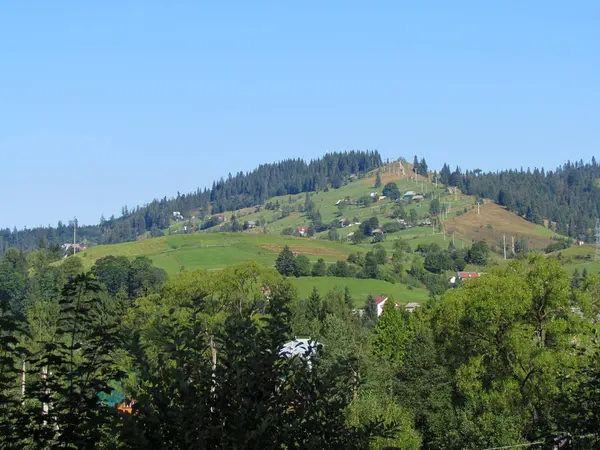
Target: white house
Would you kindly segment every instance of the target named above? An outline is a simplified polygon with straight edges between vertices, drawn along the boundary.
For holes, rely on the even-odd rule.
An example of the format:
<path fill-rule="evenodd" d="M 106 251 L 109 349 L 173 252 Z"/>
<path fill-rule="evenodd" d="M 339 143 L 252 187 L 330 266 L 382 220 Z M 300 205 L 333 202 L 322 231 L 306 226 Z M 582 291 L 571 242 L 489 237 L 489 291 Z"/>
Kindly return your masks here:
<path fill-rule="evenodd" d="M 374 301 L 376 305 L 377 309 L 377 315 L 378 317 L 382 314 L 383 308 L 389 297 L 385 296 L 377 296 L 379 297 L 374 297 Z"/>

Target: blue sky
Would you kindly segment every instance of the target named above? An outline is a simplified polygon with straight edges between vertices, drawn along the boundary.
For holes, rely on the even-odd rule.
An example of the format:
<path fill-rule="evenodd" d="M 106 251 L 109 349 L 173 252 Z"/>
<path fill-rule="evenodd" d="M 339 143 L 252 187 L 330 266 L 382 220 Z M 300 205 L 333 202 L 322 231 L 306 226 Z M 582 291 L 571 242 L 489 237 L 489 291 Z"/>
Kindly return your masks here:
<path fill-rule="evenodd" d="M 2 2 L 0 17 L 0 183 L 1 190 L 0 227 L 47 225 L 77 216 L 82 223 L 95 223 L 103 215 L 119 214 L 123 205 L 132 206 L 208 185 L 218 177 L 288 157 L 316 158 L 328 150 L 377 149 L 386 157 L 423 155 L 434 168 L 446 161 L 462 167 L 489 170 L 512 167 L 542 166 L 553 168 L 567 160 L 589 159 L 598 152 L 600 141 L 600 1 L 532 1 L 320 2 L 170 2 L 145 0 L 121 2 Z"/>

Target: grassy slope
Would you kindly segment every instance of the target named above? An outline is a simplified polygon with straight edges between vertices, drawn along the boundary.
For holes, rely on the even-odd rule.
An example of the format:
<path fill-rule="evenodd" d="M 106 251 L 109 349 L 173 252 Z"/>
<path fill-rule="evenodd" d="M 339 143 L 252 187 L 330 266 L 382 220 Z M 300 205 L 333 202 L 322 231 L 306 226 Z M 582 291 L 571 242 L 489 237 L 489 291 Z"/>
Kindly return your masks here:
<path fill-rule="evenodd" d="M 266 266 L 272 266 L 278 254 L 284 245 L 288 245 L 294 252 L 307 255 L 312 262 L 322 257 L 326 262 L 333 262 L 339 259 L 345 259 L 349 253 L 358 250 L 349 244 L 304 238 L 286 237 L 244 233 L 199 233 L 195 234 L 165 236 L 159 238 L 114 245 L 92 247 L 77 255 L 83 259 L 85 268 L 90 268 L 97 259 L 109 255 L 133 257 L 144 255 L 152 259 L 155 265 L 164 269 L 170 274 L 178 273 L 182 269 L 219 269 L 239 263 L 254 260 Z"/>
<path fill-rule="evenodd" d="M 309 222 L 304 213 L 298 212 L 305 201 L 305 194 L 272 198 L 270 202 L 290 205 L 294 211 L 289 216 L 279 220 L 280 211 L 261 210 L 257 213 L 254 207 L 234 212 L 242 221 L 261 219 L 269 222 L 267 226 L 241 233 L 216 233 L 176 234 L 154 239 L 146 239 L 122 244 L 93 247 L 80 254 L 86 268 L 90 268 L 98 258 L 109 255 L 135 256 L 144 255 L 150 257 L 156 266 L 163 268 L 171 275 L 183 270 L 198 269 L 217 270 L 231 265 L 253 260 L 271 267 L 283 245 L 289 245 L 294 252 L 307 255 L 312 262 L 321 257 L 330 262 L 346 258 L 350 252 L 369 250 L 373 246 L 367 242 L 358 247 L 345 242 L 292 237 L 282 237 L 278 234 L 286 227 L 308 226 Z M 445 204 L 449 203 L 451 208 L 444 226 L 445 233 L 431 227 L 414 227 L 388 236 L 384 246 L 391 252 L 395 237 L 405 238 L 414 249 L 420 244 L 435 242 L 443 247 L 447 246 L 453 233 L 457 247 L 469 245 L 473 241 L 484 240 L 499 249 L 502 236 L 506 235 L 508 244 L 512 236 L 526 236 L 531 248 L 542 248 L 549 243 L 553 233 L 543 227 L 535 225 L 490 202 L 481 207 L 481 214 L 477 215 L 474 197 L 447 193 L 442 186 L 437 187 L 426 179 L 418 177 L 417 181 L 383 167 L 382 180 L 384 184 L 390 181 L 396 182 L 401 191 L 431 192 Z M 361 301 L 370 293 L 389 293 L 398 301 L 422 301 L 428 294 L 423 290 L 409 290 L 406 286 L 375 280 L 362 280 L 326 278 L 294 280 L 303 296 L 315 285 L 324 292 L 336 285 L 349 286 L 353 294 Z M 326 192 L 311 193 L 311 198 L 321 213 L 324 224 L 339 219 L 341 213 L 334 203 L 349 196 L 353 201 L 374 191 L 381 193 L 382 188 L 374 189 L 375 172 L 365 178 Z M 381 224 L 392 221 L 390 214 L 394 206 L 392 201 L 384 200 L 368 207 L 350 206 L 343 212 L 348 221 L 356 218 L 361 221 L 376 215 Z M 421 218 L 428 214 L 430 201 L 405 203 L 407 215 L 413 207 Z M 356 225 L 337 230 L 342 237 L 356 230 Z M 577 265 L 583 266 L 581 260 L 572 263 L 573 269 Z M 178 223 L 172 229 L 180 229 L 184 224 Z M 234 211 L 223 214 L 229 219 Z M 596 267 L 588 261 L 590 268 Z"/>
<path fill-rule="evenodd" d="M 558 235 L 543 227 L 529 222 L 520 217 L 489 201 L 480 207 L 480 214 L 478 215 L 474 197 L 460 194 L 455 195 L 447 192 L 441 185 L 437 187 L 427 179 L 420 177 L 415 180 L 406 176 L 393 173 L 384 167 L 382 171 L 382 183 L 394 181 L 403 193 L 409 190 L 416 192 L 432 193 L 451 208 L 447 219 L 444 223 L 443 232 L 438 226 L 435 230 L 430 227 L 414 227 L 389 236 L 391 240 L 397 236 L 408 239 L 413 248 L 422 243 L 434 242 L 447 247 L 450 235 L 454 234 L 456 246 L 468 245 L 472 242 L 484 240 L 500 251 L 502 236 L 506 235 L 508 246 L 512 237 L 524 237 L 528 239 L 530 248 L 535 249 L 547 246 L 551 237 Z M 310 222 L 303 213 L 298 212 L 305 201 L 305 194 L 275 197 L 268 201 L 291 206 L 293 210 L 290 216 L 278 220 L 280 211 L 262 210 L 258 212 L 253 208 L 223 213 L 228 219 L 235 213 L 243 221 L 260 219 L 268 221 L 267 233 L 277 234 L 289 227 L 308 226 Z M 360 197 L 374 191 L 381 193 L 382 188 L 374 189 L 375 173 L 371 172 L 366 178 L 348 184 L 339 189 L 331 189 L 327 192 L 311 193 L 311 198 L 320 212 L 324 223 L 329 223 L 338 219 L 342 216 L 335 204 L 338 200 L 350 197 L 354 202 Z M 368 207 L 348 206 L 343 214 L 350 221 L 356 218 L 361 221 L 373 216 L 377 216 L 381 224 L 394 220 L 389 217 L 395 203 L 387 199 Z M 406 214 L 413 208 L 421 218 L 429 213 L 430 200 L 419 202 L 404 203 Z M 356 225 L 337 230 L 342 237 L 356 230 Z M 411 173 L 408 169 L 404 173 Z"/>
<path fill-rule="evenodd" d="M 292 279 L 292 283 L 296 286 L 301 297 L 307 297 L 315 286 L 322 295 L 336 287 L 343 289 L 347 286 L 350 290 L 354 299 L 355 306 L 359 307 L 363 305 L 368 295 L 389 295 L 394 301 L 404 304 L 410 302 L 426 303 L 428 296 L 428 292 L 424 289 L 409 289 L 408 286 L 401 284 L 393 284 L 382 280 L 364 279 L 325 277 L 314 278 L 310 277 L 303 277 Z"/>
<path fill-rule="evenodd" d="M 591 245 L 580 246 L 574 247 L 551 254 L 553 256 L 559 257 L 563 265 L 568 271 L 573 272 L 576 268 L 581 273 L 585 268 L 590 273 L 600 273 L 600 260 L 595 260 L 595 247 Z"/>

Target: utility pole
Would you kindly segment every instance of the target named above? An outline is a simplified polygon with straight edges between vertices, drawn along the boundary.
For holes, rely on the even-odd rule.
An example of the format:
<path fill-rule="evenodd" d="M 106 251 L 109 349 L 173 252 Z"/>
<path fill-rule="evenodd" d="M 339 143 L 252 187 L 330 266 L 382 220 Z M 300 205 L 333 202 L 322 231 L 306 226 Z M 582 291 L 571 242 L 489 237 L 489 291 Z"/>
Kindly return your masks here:
<path fill-rule="evenodd" d="M 452 242 L 454 248 L 455 246 L 455 234 L 453 231 L 452 238 Z"/>
<path fill-rule="evenodd" d="M 477 212 L 479 216 L 480 213 L 480 201 L 477 201 Z"/>
<path fill-rule="evenodd" d="M 595 233 L 595 238 L 596 250 L 595 259 L 598 260 L 600 259 L 600 218 L 597 218 L 596 222 Z"/>
<path fill-rule="evenodd" d="M 506 237 L 507 236 L 503 235 L 503 250 L 504 260 L 508 259 L 507 258 L 506 255 Z"/>
<path fill-rule="evenodd" d="M 73 247 L 73 253 L 75 256 L 76 250 L 76 236 L 77 220 L 75 216 L 73 221 L 74 227 Z"/>
<path fill-rule="evenodd" d="M 515 252 L 515 240 L 514 235 L 512 238 L 511 236 L 512 242 L 512 254 L 514 258 Z"/>

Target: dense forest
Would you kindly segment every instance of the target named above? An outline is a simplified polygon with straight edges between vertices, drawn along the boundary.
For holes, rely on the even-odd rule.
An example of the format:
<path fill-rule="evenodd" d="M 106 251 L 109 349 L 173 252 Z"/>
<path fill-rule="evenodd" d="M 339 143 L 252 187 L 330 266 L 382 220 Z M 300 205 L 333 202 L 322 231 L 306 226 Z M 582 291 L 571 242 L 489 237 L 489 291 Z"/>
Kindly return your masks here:
<path fill-rule="evenodd" d="M 534 223 L 543 224 L 544 220 L 552 222 L 550 226 L 560 234 L 593 243 L 593 230 L 596 220 L 600 215 L 600 167 L 593 157 L 590 163 L 579 162 L 573 163 L 569 162 L 554 171 L 545 171 L 544 169 L 510 170 L 491 173 L 483 173 L 477 170 L 463 172 L 457 167 L 453 172 L 446 163 L 439 174 L 440 182 L 453 186 L 457 186 L 467 194 L 490 199 Z"/>
<path fill-rule="evenodd" d="M 11 248 L 0 265 L 0 448 L 173 449 L 206 448 L 216 449 L 299 448 L 382 449 L 387 446 L 404 449 L 479 449 L 520 444 L 532 448 L 599 448 L 600 360 L 597 325 L 600 278 L 595 274 L 569 276 L 557 259 L 534 255 L 523 256 L 503 267 L 490 268 L 485 275 L 439 294 L 411 313 L 399 299 L 388 298 L 381 309 L 381 298 L 370 298 L 359 308 L 347 290 L 314 291 L 306 298 L 299 298 L 290 281 L 275 270 L 251 263 L 216 271 L 185 271 L 170 280 L 146 258 L 105 257 L 97 261 L 88 273 L 83 273 L 80 258 L 70 257 L 57 267 L 51 249 L 39 249 L 28 255 Z M 284 255 L 277 265 L 282 273 L 286 267 Z"/>
<path fill-rule="evenodd" d="M 130 209 L 123 207 L 121 217 L 101 218 L 98 225 L 78 227 L 77 233 L 80 238 L 95 244 L 111 244 L 135 240 L 137 236 L 149 231 L 155 236 L 163 234 L 160 230 L 168 228 L 174 210 L 188 216 L 192 212 L 201 218 L 209 214 L 238 209 L 263 203 L 268 197 L 312 191 L 330 185 L 335 188 L 339 188 L 344 180 L 352 174 L 363 174 L 382 165 L 381 155 L 376 151 L 351 151 L 349 152 L 330 153 L 321 158 L 307 162 L 300 159 L 292 159 L 270 164 L 264 164 L 249 173 L 239 173 L 214 182 L 211 189 L 198 190 L 188 194 L 178 194 L 173 198 L 156 199 L 147 205 Z M 0 230 L 0 253 L 11 247 L 30 251 L 37 248 L 41 238 L 47 242 L 63 244 L 72 241 L 74 225 L 60 223 L 55 227 L 40 227 L 29 229 L 8 229 Z"/>

